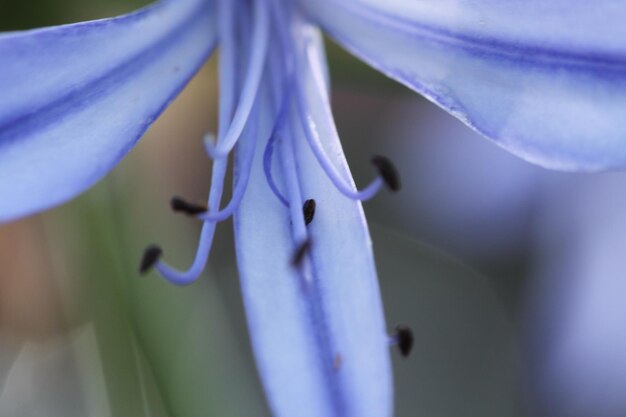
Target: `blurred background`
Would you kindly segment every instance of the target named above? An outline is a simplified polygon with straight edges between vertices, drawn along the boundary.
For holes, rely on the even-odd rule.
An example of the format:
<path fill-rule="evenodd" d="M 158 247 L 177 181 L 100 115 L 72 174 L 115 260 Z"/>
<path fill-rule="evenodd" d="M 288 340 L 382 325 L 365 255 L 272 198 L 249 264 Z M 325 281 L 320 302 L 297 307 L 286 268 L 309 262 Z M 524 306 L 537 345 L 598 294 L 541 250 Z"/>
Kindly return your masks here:
<path fill-rule="evenodd" d="M 403 179 L 403 191 L 394 195 L 384 192 L 364 206 L 370 223 L 389 329 L 399 322 L 411 325 L 417 339 L 412 357 L 404 359 L 393 351 L 397 416 L 462 417 L 545 416 L 626 417 L 626 176 L 620 173 L 569 174 L 546 171 L 511 156 L 412 92 L 374 72 L 329 42 L 328 47 L 336 122 L 357 184 L 365 184 L 372 176 L 369 156 L 380 153 L 393 159 Z M 172 263 L 183 267 L 191 261 L 200 227 L 197 222 L 170 212 L 168 201 L 175 194 L 205 200 L 210 178 L 210 161 L 204 157 L 201 135 L 216 128 L 216 60 L 212 58 L 116 170 L 87 193 L 57 209 L 0 227 L 0 417 L 145 417 L 269 416 L 252 359 L 239 292 L 230 220 L 219 225 L 209 267 L 201 280 L 186 288 L 173 287 L 153 275 L 139 278 L 136 267 L 146 244 L 160 242 Z M 0 0 L 0 30 L 7 31 L 106 17 L 131 11 L 148 1 L 114 0 Z"/>

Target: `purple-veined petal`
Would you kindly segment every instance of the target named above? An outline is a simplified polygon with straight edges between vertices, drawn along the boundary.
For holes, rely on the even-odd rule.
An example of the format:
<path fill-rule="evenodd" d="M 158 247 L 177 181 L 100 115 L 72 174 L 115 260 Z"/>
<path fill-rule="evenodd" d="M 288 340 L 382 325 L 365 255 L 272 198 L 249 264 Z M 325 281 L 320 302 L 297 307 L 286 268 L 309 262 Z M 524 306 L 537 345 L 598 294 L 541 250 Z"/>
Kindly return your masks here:
<path fill-rule="evenodd" d="M 216 42 L 211 0 L 165 0 L 131 14 L 115 18 L 22 32 L 12 32 L 0 36 L 0 90 L 2 94 L 0 105 L 0 221 L 6 221 L 53 206 L 73 197 L 93 184 L 104 175 L 123 157 L 208 57 Z"/>
<path fill-rule="evenodd" d="M 270 405 L 277 416 L 389 416 L 392 408 L 392 386 L 387 337 L 369 235 L 360 203 L 344 197 L 328 180 L 308 146 L 298 123 L 291 119 L 292 137 L 283 137 L 277 145 L 295 166 L 296 172 L 284 172 L 290 164 L 284 163 L 275 173 L 278 184 L 285 188 L 289 175 L 298 182 L 303 199 L 313 198 L 318 202 L 314 221 L 306 227 L 311 239 L 310 257 L 312 276 L 309 284 L 290 262 L 297 246 L 292 233 L 293 218 L 290 212 L 271 191 L 264 177 L 262 158 L 256 158 L 247 192 L 235 217 L 236 244 L 243 296 L 255 355 Z M 317 117 L 322 113 L 318 94 L 327 94 L 323 91 L 307 95 L 306 99 L 333 161 L 343 174 L 349 173 L 332 121 Z M 266 89 L 260 92 L 260 135 L 257 147 L 258 154 L 262 154 L 276 112 L 271 110 L 271 98 Z M 298 45 L 302 46 L 305 37 L 319 48 L 319 33 L 300 25 L 297 29 Z M 305 90 L 310 93 L 315 87 L 308 75 L 299 73 L 296 82 L 306 83 Z M 251 141 L 243 137 L 238 147 L 247 146 Z M 302 200 L 291 213 L 301 211 Z M 294 147 L 286 147 L 287 141 Z"/>
<path fill-rule="evenodd" d="M 517 155 L 546 167 L 568 170 L 600 170 L 626 167 L 626 42 L 626 27 L 622 20 L 626 13 L 626 1 L 599 0 L 591 5 L 583 1 L 513 1 L 429 0 L 423 1 L 323 0 L 301 3 L 310 16 L 347 49 L 386 74 L 419 92 L 481 133 Z"/>

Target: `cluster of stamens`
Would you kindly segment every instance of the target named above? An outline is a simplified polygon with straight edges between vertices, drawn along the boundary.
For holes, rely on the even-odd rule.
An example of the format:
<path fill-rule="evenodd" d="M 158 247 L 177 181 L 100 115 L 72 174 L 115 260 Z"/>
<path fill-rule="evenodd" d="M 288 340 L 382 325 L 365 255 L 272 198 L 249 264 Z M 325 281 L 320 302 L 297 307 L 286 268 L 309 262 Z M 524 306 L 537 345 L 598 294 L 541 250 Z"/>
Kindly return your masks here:
<path fill-rule="evenodd" d="M 361 190 L 356 189 L 345 173 L 339 171 L 325 150 L 319 133 L 311 123 L 304 88 L 294 76 L 307 70 L 298 64 L 297 49 L 281 24 L 280 7 L 271 7 L 271 14 L 263 1 L 254 2 L 252 19 L 253 25 L 249 38 L 237 36 L 232 7 L 228 6 L 229 0 L 225 0 L 220 8 L 220 92 L 223 97 L 219 104 L 219 130 L 217 135 L 207 134 L 204 139 L 204 148 L 213 161 L 211 185 L 207 204 L 191 202 L 181 197 L 173 197 L 170 202 L 172 210 L 203 221 L 202 232 L 193 264 L 185 271 L 176 270 L 163 261 L 161 247 L 153 245 L 146 248 L 138 271 L 143 274 L 154 268 L 168 281 L 181 285 L 195 281 L 205 268 L 217 223 L 227 219 L 236 212 L 244 196 L 251 173 L 258 134 L 257 130 L 259 106 L 255 105 L 266 67 L 273 67 L 271 87 L 275 97 L 280 97 L 274 122 L 263 151 L 263 169 L 268 186 L 279 201 L 287 207 L 293 229 L 294 248 L 290 263 L 306 277 L 305 265 L 313 244 L 307 230 L 314 221 L 317 205 L 316 200 L 310 197 L 302 202 L 299 186 L 289 182 L 289 174 L 282 187 L 274 180 L 272 164 L 275 148 L 282 146 L 280 154 L 283 168 L 295 164 L 292 140 L 303 136 L 324 173 L 338 191 L 347 198 L 360 201 L 370 200 L 385 185 L 392 191 L 400 190 L 400 181 L 394 165 L 384 156 L 374 156 L 371 160 L 378 173 L 375 179 Z M 230 153 L 237 148 L 241 168 L 236 177 L 231 201 L 221 210 L 220 205 Z M 235 49 L 247 51 L 247 69 L 239 95 L 235 100 Z M 409 328 L 398 326 L 396 335 L 390 338 L 390 343 L 397 344 L 403 356 L 407 356 L 414 340 Z M 322 73 L 312 65 L 308 75 L 319 91 L 323 92 L 326 88 Z M 325 94 L 321 93 L 317 99 L 322 101 L 326 117 L 331 120 L 330 104 Z M 273 54 L 267 51 L 271 35 L 277 36 L 280 49 Z M 303 135 L 295 135 L 289 121 L 291 116 L 299 119 Z M 247 136 L 252 141 L 242 151 L 238 144 L 246 128 L 251 130 Z M 310 49 L 306 44 L 302 58 L 311 63 Z"/>

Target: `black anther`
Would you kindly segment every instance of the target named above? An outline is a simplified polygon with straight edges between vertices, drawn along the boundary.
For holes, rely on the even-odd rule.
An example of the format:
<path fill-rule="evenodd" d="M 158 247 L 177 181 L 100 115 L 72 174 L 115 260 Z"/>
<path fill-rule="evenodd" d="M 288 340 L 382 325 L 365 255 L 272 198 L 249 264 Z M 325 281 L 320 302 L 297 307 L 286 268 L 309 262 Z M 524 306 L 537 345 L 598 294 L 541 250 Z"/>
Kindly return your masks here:
<path fill-rule="evenodd" d="M 308 199 L 304 202 L 303 209 L 303 213 L 306 226 L 307 225 L 311 223 L 314 217 L 316 208 L 316 201 L 313 199 Z"/>
<path fill-rule="evenodd" d="M 371 162 L 375 165 L 378 170 L 380 175 L 390 190 L 394 191 L 398 191 L 401 187 L 401 183 L 400 178 L 396 169 L 392 162 L 388 158 L 378 155 L 372 156 Z"/>
<path fill-rule="evenodd" d="M 178 212 L 182 212 L 187 215 L 191 216 L 204 213 L 207 211 L 207 207 L 203 205 L 191 203 L 179 197 L 174 196 L 170 201 L 170 204 L 173 211 Z"/>
<path fill-rule="evenodd" d="M 414 342 L 414 338 L 413 333 L 411 328 L 405 325 L 398 325 L 395 327 L 396 333 L 396 338 L 398 347 L 400 352 L 403 357 L 408 357 L 412 350 Z"/>
<path fill-rule="evenodd" d="M 159 260 L 162 254 L 162 249 L 155 245 L 149 245 L 145 250 L 141 262 L 139 270 L 140 273 L 143 274 L 147 273 Z"/>

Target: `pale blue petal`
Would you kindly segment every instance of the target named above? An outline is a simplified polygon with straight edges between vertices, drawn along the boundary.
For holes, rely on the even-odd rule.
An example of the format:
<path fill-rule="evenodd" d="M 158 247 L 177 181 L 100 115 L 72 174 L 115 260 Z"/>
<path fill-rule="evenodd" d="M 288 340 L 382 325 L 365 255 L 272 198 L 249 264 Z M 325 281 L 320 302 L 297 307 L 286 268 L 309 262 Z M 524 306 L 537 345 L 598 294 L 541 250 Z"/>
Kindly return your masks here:
<path fill-rule="evenodd" d="M 276 416 L 289 417 L 390 416 L 392 407 L 392 383 L 386 330 L 369 235 L 360 203 L 348 199 L 335 189 L 318 164 L 301 132 L 299 124 L 293 124 L 297 133 L 294 141 L 297 178 L 302 190 L 302 199 L 313 198 L 318 202 L 314 221 L 306 227 L 312 240 L 311 257 L 314 287 L 309 289 L 290 262 L 297 245 L 292 237 L 290 212 L 271 191 L 264 177 L 262 158 L 256 158 L 247 192 L 235 217 L 235 226 L 238 260 L 244 301 L 254 350 L 269 402 Z M 331 120 L 318 117 L 323 113 L 318 96 L 308 94 L 306 98 L 328 151 L 339 170 L 347 174 L 348 169 Z M 275 114 L 270 111 L 268 93 L 262 92 L 260 136 L 257 147 L 258 154 L 262 154 Z M 297 33 L 300 38 L 306 37 L 320 47 L 318 33 L 299 25 Z M 298 74 L 308 93 L 316 88 L 305 74 Z M 284 185 L 285 179 L 282 170 L 275 171 L 278 185 Z"/>
<path fill-rule="evenodd" d="M 35 212 L 66 201 L 90 186 L 104 175 L 125 155 L 164 108 L 177 94 L 210 54 L 216 41 L 211 0 L 166 0 L 132 14 L 116 18 L 23 32 L 8 33 L 0 36 L 0 92 L 0 221 L 6 221 Z"/>
<path fill-rule="evenodd" d="M 521 157 L 547 167 L 569 170 L 600 170 L 626 167 L 626 42 L 626 25 L 622 24 L 626 11 L 626 1 L 598 0 L 591 5 L 584 1 L 427 0 L 423 1 L 323 0 L 302 3 L 313 19 L 346 48 L 386 74 L 421 93 L 475 129 Z"/>

